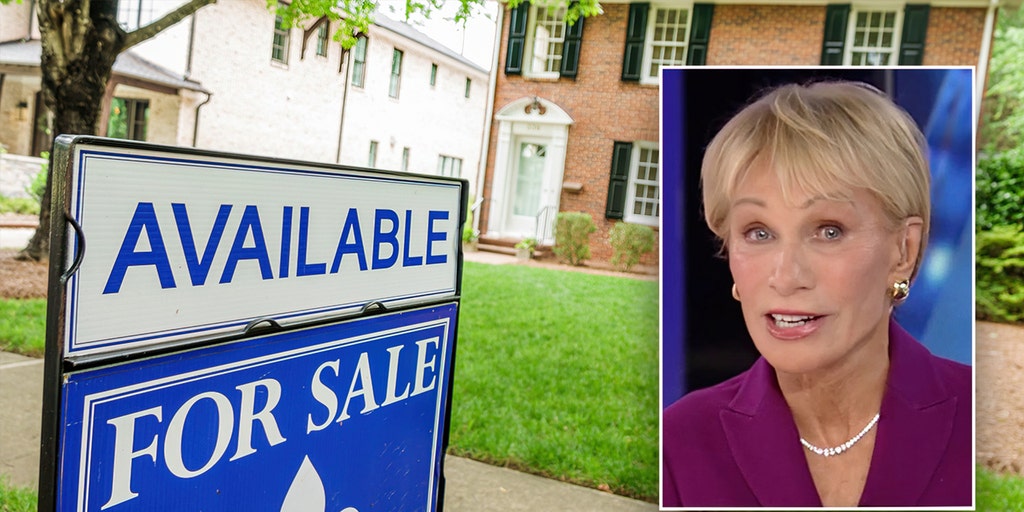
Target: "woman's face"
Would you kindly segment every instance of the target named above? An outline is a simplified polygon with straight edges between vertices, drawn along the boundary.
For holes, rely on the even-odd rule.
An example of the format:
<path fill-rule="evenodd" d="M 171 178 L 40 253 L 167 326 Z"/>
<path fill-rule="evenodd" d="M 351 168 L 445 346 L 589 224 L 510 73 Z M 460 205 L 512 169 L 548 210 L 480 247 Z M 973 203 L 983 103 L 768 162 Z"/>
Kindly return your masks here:
<path fill-rule="evenodd" d="M 856 189 L 847 194 L 850 200 L 831 200 L 793 190 L 787 203 L 776 175 L 763 166 L 753 169 L 738 187 L 728 217 L 729 236 L 728 243 L 729 264 L 740 297 L 745 322 L 759 352 L 779 371 L 800 374 L 829 369 L 858 360 L 866 347 L 886 347 L 892 283 L 910 277 L 919 244 L 921 222 L 915 216 L 894 227 L 887 219 L 879 201 L 866 190 Z"/>

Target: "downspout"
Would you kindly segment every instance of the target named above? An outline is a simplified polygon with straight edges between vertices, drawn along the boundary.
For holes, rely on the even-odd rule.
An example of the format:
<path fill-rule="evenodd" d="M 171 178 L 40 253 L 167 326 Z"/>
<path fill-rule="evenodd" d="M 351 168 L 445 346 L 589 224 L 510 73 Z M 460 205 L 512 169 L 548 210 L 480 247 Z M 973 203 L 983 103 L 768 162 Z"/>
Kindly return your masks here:
<path fill-rule="evenodd" d="M 479 228 L 481 215 L 479 213 L 484 200 L 483 194 L 486 170 L 489 154 L 489 147 L 496 92 L 497 77 L 503 24 L 504 9 L 498 2 L 495 35 L 489 79 L 490 81 L 487 100 L 481 146 L 481 158 L 476 179 L 476 193 L 477 197 L 474 204 L 473 228 L 474 232 L 479 232 Z"/>
<path fill-rule="evenodd" d="M 197 147 L 198 132 L 200 116 L 200 109 L 205 105 L 211 101 L 213 93 L 212 92 L 200 91 L 207 95 L 207 97 L 205 101 L 196 106 L 195 111 L 193 132 L 193 136 L 192 147 Z"/>
<path fill-rule="evenodd" d="M 349 86 L 350 82 L 349 78 L 352 59 L 352 51 L 343 49 L 343 59 L 347 59 L 345 63 L 345 74 L 343 91 L 342 106 L 340 115 L 338 140 L 336 156 L 336 163 L 341 163 L 342 142 L 343 130 L 345 118 L 345 114 L 347 103 L 347 94 L 349 90 Z"/>
<path fill-rule="evenodd" d="M 192 69 L 193 61 L 194 46 L 196 26 L 196 15 L 194 12 L 191 16 L 188 45 L 187 46 L 187 53 L 186 68 L 184 74 L 185 78 L 190 78 Z"/>
<path fill-rule="evenodd" d="M 35 10 L 35 0 L 30 0 L 30 7 L 29 14 L 27 22 L 26 33 L 22 41 L 28 41 L 32 39 L 32 34 L 33 20 L 36 18 L 33 14 Z"/>
<path fill-rule="evenodd" d="M 978 62 L 975 91 L 974 112 L 974 129 L 976 139 L 979 135 L 979 128 L 981 112 L 981 102 L 984 97 L 985 87 L 987 83 L 988 66 L 991 54 L 992 41 L 994 37 L 994 30 L 996 11 L 999 0 L 990 0 L 986 16 Z"/>

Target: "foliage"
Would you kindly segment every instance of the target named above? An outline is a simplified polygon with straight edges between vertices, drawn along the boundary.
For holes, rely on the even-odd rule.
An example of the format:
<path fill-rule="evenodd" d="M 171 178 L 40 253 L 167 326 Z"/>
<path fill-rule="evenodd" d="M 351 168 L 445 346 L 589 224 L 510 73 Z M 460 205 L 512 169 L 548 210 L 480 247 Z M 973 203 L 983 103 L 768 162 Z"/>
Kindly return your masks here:
<path fill-rule="evenodd" d="M 37 200 L 30 198 L 10 198 L 0 195 L 0 214 L 8 213 L 34 215 L 38 214 L 40 207 Z"/>
<path fill-rule="evenodd" d="M 581 18 L 603 14 L 603 11 L 598 0 L 579 0 L 569 2 L 564 19 L 569 26 L 574 25 L 577 20 Z M 551 1 L 545 2 L 542 0 L 539 2 L 534 2 L 540 5 L 546 5 L 549 11 L 553 11 L 558 8 L 564 6 L 565 3 L 561 1 Z M 508 0 L 508 5 L 510 9 L 514 9 L 523 2 L 528 0 Z"/>
<path fill-rule="evenodd" d="M 1006 475 L 994 473 L 982 467 L 977 467 L 976 496 L 976 506 L 978 511 L 994 511 L 1017 512 L 1024 511 L 1024 478 L 1017 475 Z"/>
<path fill-rule="evenodd" d="M 517 249 L 521 249 L 526 250 L 532 255 L 536 248 L 538 243 L 535 238 L 530 237 L 522 240 L 516 243 L 514 247 Z"/>
<path fill-rule="evenodd" d="M 556 243 L 553 251 L 562 259 L 575 266 L 581 265 L 583 261 L 590 258 L 589 236 L 596 231 L 596 227 L 590 215 L 582 212 L 561 212 L 557 214 L 555 230 Z"/>
<path fill-rule="evenodd" d="M 606 485 L 616 493 L 654 501 L 658 491 L 658 282 L 563 271 L 519 265 L 488 265 L 465 263 L 452 405 L 449 449 L 451 453 L 591 487 Z"/>
<path fill-rule="evenodd" d="M 40 157 L 44 159 L 39 173 L 37 173 L 35 177 L 26 190 L 35 200 L 38 204 L 41 202 L 47 185 L 48 179 L 49 160 L 50 156 L 49 152 L 45 151 L 40 154 Z"/>
<path fill-rule="evenodd" d="M 656 238 L 653 229 L 647 226 L 622 222 L 618 222 L 611 228 L 609 235 L 609 240 L 613 249 L 612 264 L 620 267 L 627 271 L 637 264 L 643 255 L 653 250 Z"/>
<path fill-rule="evenodd" d="M 0 512 L 36 512 L 37 508 L 37 494 L 34 490 L 27 488 L 21 488 L 10 485 L 5 475 L 0 475 Z"/>
<path fill-rule="evenodd" d="M 1019 225 L 1001 225 L 978 233 L 976 239 L 977 252 L 976 267 L 976 311 L 979 319 L 1007 322 L 1017 322 L 1024 321 L 1024 233 Z"/>
<path fill-rule="evenodd" d="M 474 203 L 474 199 L 471 195 L 468 201 L 466 214 L 465 217 L 465 224 L 463 225 L 462 240 L 465 243 L 470 243 L 476 241 L 479 237 L 479 233 L 473 228 L 474 217 L 474 213 L 471 208 Z"/>
<path fill-rule="evenodd" d="M 981 146 L 988 151 L 999 151 L 1015 147 L 1024 137 L 1024 108 L 1022 108 L 1022 93 L 1024 93 L 1024 66 L 1019 65 L 1024 59 L 1024 10 L 1000 6 L 998 20 L 993 41 L 989 66 L 988 86 L 983 104 L 983 120 L 981 124 Z"/>
<path fill-rule="evenodd" d="M 1024 147 L 1007 151 L 979 159 L 976 175 L 976 225 L 979 230 L 989 230 L 998 225 L 1017 225 L 1024 226 Z"/>

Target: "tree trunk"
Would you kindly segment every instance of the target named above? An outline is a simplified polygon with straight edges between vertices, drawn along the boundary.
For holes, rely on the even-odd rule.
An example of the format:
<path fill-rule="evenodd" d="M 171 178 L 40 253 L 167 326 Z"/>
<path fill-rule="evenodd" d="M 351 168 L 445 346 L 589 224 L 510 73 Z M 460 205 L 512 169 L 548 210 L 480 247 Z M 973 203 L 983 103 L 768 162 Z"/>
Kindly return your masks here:
<path fill-rule="evenodd" d="M 95 135 L 103 98 L 117 55 L 124 49 L 125 33 L 117 24 L 117 2 L 78 0 L 39 0 L 39 12 L 42 50 L 41 61 L 43 99 L 54 114 L 53 134 L 69 134 Z M 39 225 L 28 245 L 19 255 L 20 259 L 45 260 L 49 257 L 51 190 L 55 170 L 51 154 L 47 184 L 41 202 Z"/>

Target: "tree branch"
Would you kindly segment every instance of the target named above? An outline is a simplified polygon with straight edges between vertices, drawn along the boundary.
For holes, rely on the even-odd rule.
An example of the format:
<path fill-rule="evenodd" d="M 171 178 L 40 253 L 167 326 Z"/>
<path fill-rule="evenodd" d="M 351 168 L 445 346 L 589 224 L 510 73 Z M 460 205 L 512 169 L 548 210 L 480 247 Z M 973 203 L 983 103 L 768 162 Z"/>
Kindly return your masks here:
<path fill-rule="evenodd" d="M 180 21 L 195 12 L 200 8 L 216 2 L 218 0 L 191 0 L 176 9 L 168 13 L 159 19 L 147 25 L 128 33 L 125 40 L 125 50 L 150 38 Z"/>

